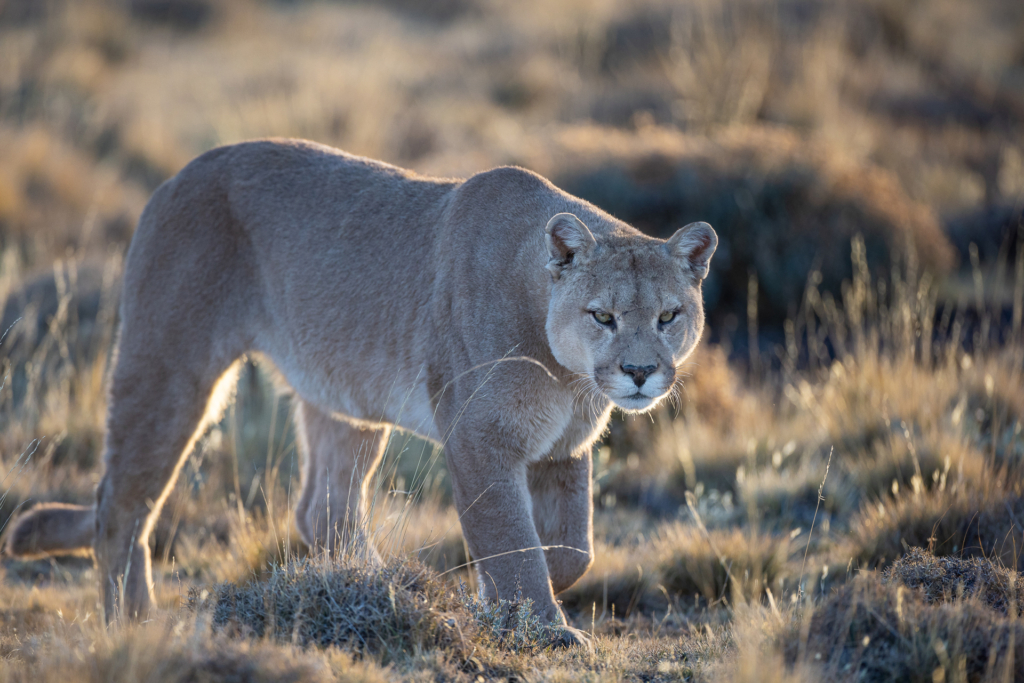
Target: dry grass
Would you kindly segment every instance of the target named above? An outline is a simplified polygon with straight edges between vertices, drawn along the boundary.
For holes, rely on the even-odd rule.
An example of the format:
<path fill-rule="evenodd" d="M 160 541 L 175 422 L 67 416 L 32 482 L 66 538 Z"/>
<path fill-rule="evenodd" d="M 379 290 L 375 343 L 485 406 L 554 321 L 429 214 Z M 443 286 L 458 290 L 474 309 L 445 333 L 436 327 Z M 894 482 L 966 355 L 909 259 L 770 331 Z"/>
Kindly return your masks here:
<path fill-rule="evenodd" d="M 857 547 L 857 560 L 871 567 L 882 566 L 903 554 L 907 546 L 923 547 L 941 555 L 953 554 L 994 558 L 1008 566 L 1018 567 L 1022 544 L 1018 538 L 1021 528 L 1019 520 L 1024 513 L 1024 502 L 1019 494 L 991 479 L 986 486 L 975 489 L 903 495 L 896 498 L 865 507 L 854 526 L 852 536 Z"/>
<path fill-rule="evenodd" d="M 401 561 L 381 567 L 347 558 L 320 558 L 273 568 L 266 578 L 248 581 L 245 585 L 219 584 L 211 590 L 192 588 L 189 597 L 190 608 L 201 613 L 209 612 L 214 629 L 302 645 L 349 647 L 381 656 L 385 662 L 394 660 L 398 654 L 433 648 L 448 649 L 465 659 L 479 626 L 452 590 L 424 567 Z"/>
<path fill-rule="evenodd" d="M 613 545 L 601 542 L 597 543 L 595 564 L 579 582 L 559 597 L 566 609 L 583 617 L 584 621 L 589 617 L 595 619 L 600 618 L 601 622 L 615 618 L 626 618 L 640 614 L 656 613 L 665 609 L 666 597 L 658 588 L 659 578 L 657 567 L 658 552 L 646 539 L 628 543 Z"/>
<path fill-rule="evenodd" d="M 973 598 L 1003 615 L 1020 614 L 1023 607 L 1020 596 L 1024 587 L 1024 580 L 1015 571 L 1007 569 L 988 560 L 974 558 L 966 560 L 954 557 L 936 557 L 918 548 L 913 548 L 883 573 L 883 582 L 921 590 L 929 603 L 950 602 Z"/>
<path fill-rule="evenodd" d="M 393 440 L 376 486 L 372 523 L 385 568 L 307 557 L 290 519 L 298 471 L 288 396 L 278 391 L 258 358 L 244 368 L 233 408 L 197 445 L 153 535 L 160 620 L 107 631 L 98 624 L 94 575 L 87 559 L 1 563 L 0 679 L 29 681 L 104 680 L 558 680 L 621 681 L 1013 680 L 1022 676 L 1017 591 L 1024 517 L 1019 474 L 1024 463 L 1024 231 L 1021 227 L 1024 11 L 1009 0 L 832 3 L 655 0 L 508 4 L 465 0 L 274 4 L 260 0 L 25 1 L 0 2 L 0 297 L 4 302 L 0 368 L 0 523 L 39 499 L 88 503 L 97 479 L 122 253 L 148 193 L 195 155 L 215 145 L 267 135 L 303 136 L 434 174 L 463 175 L 502 163 L 526 164 L 656 235 L 690 220 L 710 220 L 723 238 L 706 291 L 711 324 L 704 344 L 688 365 L 682 400 L 651 418 L 617 419 L 595 455 L 596 563 L 562 598 L 574 626 L 593 632 L 596 654 L 547 650 L 524 604 L 483 605 L 458 592 L 468 563 L 442 454 L 400 435 Z"/>
<path fill-rule="evenodd" d="M 726 532 L 714 532 L 705 536 L 699 529 L 689 526 L 671 530 L 665 540 L 672 547 L 661 567 L 661 580 L 669 592 L 683 599 L 700 596 L 708 604 L 760 601 L 766 589 L 772 589 L 781 594 L 780 586 L 777 582 L 787 563 L 790 551 L 787 539 L 753 534 L 737 529 Z"/>
<path fill-rule="evenodd" d="M 62 621 L 44 636 L 22 643 L 17 659 L 5 659 L 0 665 L 0 676 L 9 681 L 65 681 L 72 671 L 76 681 L 151 681 L 161 683 L 197 681 L 251 681 L 265 683 L 340 681 L 356 683 L 374 683 L 387 680 L 386 671 L 370 661 L 355 661 L 349 656 L 336 650 L 319 651 L 255 640 L 243 640 L 216 635 L 202 622 L 175 621 L 123 628 L 108 634 L 94 624 L 90 627 Z"/>
<path fill-rule="evenodd" d="M 816 663 L 822 675 L 838 680 L 878 681 L 991 680 L 1018 680 L 1024 673 L 1024 646 L 1019 621 L 1008 618 L 975 599 L 964 599 L 956 604 L 930 602 L 923 592 L 897 585 L 880 583 L 870 575 L 865 575 L 844 586 L 809 615 L 803 637 L 794 632 L 786 649 L 790 661 L 805 659 Z"/>
<path fill-rule="evenodd" d="M 747 287 L 752 270 L 759 281 L 758 306 L 762 321 L 780 326 L 806 289 L 810 271 L 818 270 L 817 285 L 834 296 L 840 296 L 841 282 L 853 276 L 849 255 L 850 240 L 859 233 L 866 242 L 865 257 L 873 273 L 885 272 L 911 249 L 919 261 L 935 273 L 946 273 L 953 265 L 954 253 L 932 209 L 908 197 L 895 176 L 844 157 L 832 148 L 809 142 L 788 131 L 760 126 L 733 127 L 702 137 L 666 131 L 608 132 L 601 134 L 593 129 L 564 134 L 568 168 L 551 169 L 557 182 L 571 192 L 595 202 L 650 233 L 667 237 L 675 227 L 702 218 L 713 224 L 728 258 L 704 294 L 711 308 L 710 321 L 722 325 L 727 314 L 746 319 Z"/>

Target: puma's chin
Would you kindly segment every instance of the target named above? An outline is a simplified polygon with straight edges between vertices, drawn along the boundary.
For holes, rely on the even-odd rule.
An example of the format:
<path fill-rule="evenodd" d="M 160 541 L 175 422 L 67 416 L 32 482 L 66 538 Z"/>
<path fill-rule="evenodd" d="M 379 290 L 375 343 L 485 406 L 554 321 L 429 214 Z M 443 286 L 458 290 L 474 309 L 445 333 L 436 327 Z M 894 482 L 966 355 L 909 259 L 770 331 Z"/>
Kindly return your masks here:
<path fill-rule="evenodd" d="M 628 413 L 642 413 L 654 408 L 659 402 L 662 396 L 648 396 L 637 390 L 634 394 L 625 396 L 609 396 L 612 402 L 619 408 Z"/>

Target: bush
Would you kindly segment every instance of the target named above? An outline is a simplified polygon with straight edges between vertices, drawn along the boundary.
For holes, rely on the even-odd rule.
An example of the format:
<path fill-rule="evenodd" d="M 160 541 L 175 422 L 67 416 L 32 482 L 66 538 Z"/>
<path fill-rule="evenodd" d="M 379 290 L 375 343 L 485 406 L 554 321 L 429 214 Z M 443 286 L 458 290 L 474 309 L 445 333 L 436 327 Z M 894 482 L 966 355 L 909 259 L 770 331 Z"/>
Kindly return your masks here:
<path fill-rule="evenodd" d="M 239 641 L 210 634 L 208 630 L 186 622 L 178 622 L 172 634 L 165 624 L 152 621 L 143 626 L 93 633 L 89 637 L 75 636 L 31 639 L 17 658 L 5 658 L 0 665 L 0 678 L 11 683 L 60 683 L 71 680 L 81 683 L 105 683 L 111 681 L 145 681 L 149 683 L 243 682 L 249 683 L 383 683 L 386 679 L 380 667 L 369 661 L 356 662 L 340 652 L 308 652 L 287 644 Z"/>
<path fill-rule="evenodd" d="M 1024 626 L 968 592 L 958 601 L 950 600 L 948 576 L 920 551 L 880 583 L 876 574 L 863 573 L 814 610 L 803 625 L 803 636 L 796 632 L 801 626 L 794 625 L 786 638 L 785 651 L 790 663 L 803 658 L 821 668 L 819 680 L 856 681 L 860 682 L 903 681 L 909 682 L 990 680 L 1021 680 L 1024 675 Z M 983 561 L 969 565 L 989 577 L 999 576 L 1002 570 Z M 972 568 L 960 566 L 952 571 L 966 577 Z M 904 578 L 917 587 L 908 587 Z"/>
<path fill-rule="evenodd" d="M 250 581 L 244 585 L 220 584 L 210 590 L 190 589 L 189 604 L 192 610 L 210 612 L 213 626 L 217 629 L 307 645 L 324 646 L 344 646 L 381 655 L 384 661 L 415 650 L 439 647 L 457 650 L 468 646 L 467 638 L 475 633 L 476 623 L 458 596 L 428 569 L 417 563 L 394 561 L 381 568 L 365 562 L 321 558 L 295 562 L 274 568 L 264 579 Z"/>
<path fill-rule="evenodd" d="M 487 651 L 521 652 L 543 649 L 558 642 L 559 635 L 532 613 L 532 602 L 521 595 L 491 603 L 472 596 L 463 584 L 454 589 L 432 570 L 413 560 L 393 559 L 383 567 L 354 555 L 329 557 L 322 555 L 277 566 L 243 585 L 222 583 L 209 590 L 190 587 L 188 604 L 191 611 L 209 615 L 213 628 L 221 632 L 307 646 L 325 647 L 334 646 L 372 654 L 385 663 L 430 649 L 440 649 L 461 665 L 475 653 L 481 657 Z"/>
<path fill-rule="evenodd" d="M 901 585 L 920 591 L 928 603 L 934 604 L 974 598 L 1005 616 L 1012 612 L 1019 616 L 1024 609 L 1024 577 L 984 559 L 977 558 L 937 557 L 919 548 L 911 548 L 908 553 L 883 572 L 883 581 L 888 584 Z"/>
<path fill-rule="evenodd" d="M 27 263 L 50 266 L 54 259 L 63 258 L 70 252 L 92 256 L 111 253 L 111 248 L 122 248 L 127 244 L 146 197 L 137 186 L 130 183 L 115 183 L 117 177 L 111 169 L 96 166 L 93 157 L 61 139 L 50 128 L 39 126 L 21 129 L 0 125 L 0 229 L 0 247 L 20 254 Z"/>
<path fill-rule="evenodd" d="M 207 0 L 129 0 L 128 5 L 132 16 L 137 19 L 159 25 L 165 26 L 182 31 L 194 31 L 207 27 L 217 14 L 218 3 Z"/>
<path fill-rule="evenodd" d="M 903 555 L 906 548 L 911 546 L 927 548 L 937 556 L 984 557 L 996 559 L 1003 564 L 1015 568 L 1024 567 L 1024 558 L 1019 558 L 1014 538 L 1022 529 L 1019 520 L 1024 519 L 1024 499 L 1011 489 L 1007 490 L 991 481 L 970 490 L 905 493 L 878 503 L 866 505 L 852 525 L 852 534 L 858 550 L 854 559 L 870 567 L 882 566 Z"/>

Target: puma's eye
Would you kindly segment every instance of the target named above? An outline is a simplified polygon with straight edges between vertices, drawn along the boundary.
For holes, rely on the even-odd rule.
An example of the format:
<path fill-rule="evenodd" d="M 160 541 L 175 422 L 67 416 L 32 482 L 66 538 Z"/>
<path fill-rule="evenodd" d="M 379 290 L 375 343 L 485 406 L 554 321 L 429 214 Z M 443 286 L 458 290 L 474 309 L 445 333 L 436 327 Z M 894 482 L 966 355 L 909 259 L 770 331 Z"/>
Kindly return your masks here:
<path fill-rule="evenodd" d="M 603 325 L 608 325 L 612 323 L 613 317 L 612 315 L 604 312 L 596 311 L 592 313 L 595 320 L 599 323 Z"/>
<path fill-rule="evenodd" d="M 662 323 L 668 323 L 672 321 L 676 316 L 676 312 L 672 311 L 666 311 L 659 316 L 659 321 Z"/>

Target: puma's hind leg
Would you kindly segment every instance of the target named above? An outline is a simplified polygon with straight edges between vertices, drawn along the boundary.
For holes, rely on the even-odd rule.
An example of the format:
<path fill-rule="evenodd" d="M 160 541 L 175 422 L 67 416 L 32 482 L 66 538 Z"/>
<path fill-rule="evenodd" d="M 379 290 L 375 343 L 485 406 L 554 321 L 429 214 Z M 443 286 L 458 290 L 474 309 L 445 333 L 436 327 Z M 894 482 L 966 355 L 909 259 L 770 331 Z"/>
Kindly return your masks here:
<path fill-rule="evenodd" d="M 121 306 L 121 325 L 109 396 L 103 476 L 96 490 L 94 553 L 107 621 L 119 614 L 130 619 L 147 617 L 152 605 L 152 575 L 148 538 L 181 467 L 216 403 L 215 387 L 234 388 L 226 374 L 238 358 L 254 346 L 254 330 L 265 326 L 249 240 L 228 207 L 220 159 L 223 152 L 212 152 L 196 160 L 153 194 L 141 217 L 126 259 Z"/>
<path fill-rule="evenodd" d="M 301 458 L 301 493 L 296 509 L 296 524 L 301 537 L 310 547 L 334 553 L 341 549 L 358 553 L 363 552 L 374 561 L 380 559 L 369 535 L 368 497 L 372 496 L 370 481 L 383 455 L 391 429 L 389 425 L 365 427 L 333 417 L 300 399 L 296 411 L 297 435 Z"/>
<path fill-rule="evenodd" d="M 158 358 L 136 354 L 135 349 L 122 349 L 112 381 L 105 459 L 106 469 L 97 489 L 94 552 L 104 600 L 105 617 L 109 621 L 119 613 L 130 619 L 147 618 L 152 606 L 153 581 L 148 539 L 163 504 L 173 488 L 178 472 L 204 426 L 204 418 L 210 411 L 218 381 L 225 389 L 233 387 L 232 359 L 197 359 L 195 350 L 174 358 Z"/>

